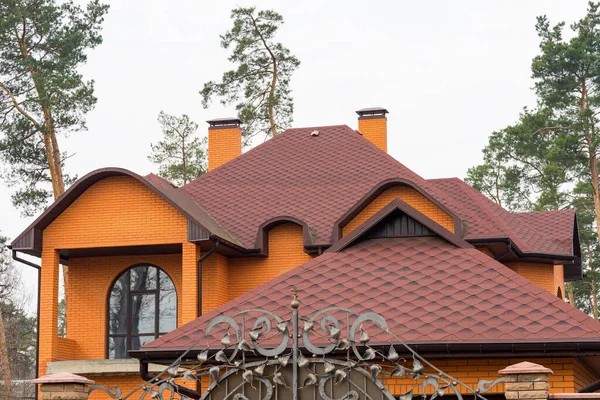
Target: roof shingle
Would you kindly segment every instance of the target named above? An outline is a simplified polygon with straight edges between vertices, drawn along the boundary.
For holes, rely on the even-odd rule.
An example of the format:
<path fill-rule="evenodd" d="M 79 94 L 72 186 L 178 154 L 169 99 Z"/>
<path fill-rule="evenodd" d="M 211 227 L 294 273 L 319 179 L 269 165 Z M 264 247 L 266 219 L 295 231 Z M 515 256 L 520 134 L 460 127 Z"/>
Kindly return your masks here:
<path fill-rule="evenodd" d="M 232 315 L 248 308 L 264 308 L 285 317 L 289 315 L 290 288 L 295 285 L 299 289 L 302 313 L 307 316 L 328 306 L 343 306 L 359 313 L 371 311 L 381 314 L 388 322 L 391 331 L 409 343 L 554 342 L 598 342 L 600 335 L 600 323 L 475 249 L 458 248 L 438 237 L 371 239 L 337 253 L 326 253 L 307 263 L 288 272 L 145 346 L 141 351 L 162 350 L 185 350 L 201 336 L 208 321 L 219 314 Z M 196 346 L 201 347 L 217 343 L 208 339 Z M 372 343 L 377 344 L 377 337 L 372 337 Z"/>

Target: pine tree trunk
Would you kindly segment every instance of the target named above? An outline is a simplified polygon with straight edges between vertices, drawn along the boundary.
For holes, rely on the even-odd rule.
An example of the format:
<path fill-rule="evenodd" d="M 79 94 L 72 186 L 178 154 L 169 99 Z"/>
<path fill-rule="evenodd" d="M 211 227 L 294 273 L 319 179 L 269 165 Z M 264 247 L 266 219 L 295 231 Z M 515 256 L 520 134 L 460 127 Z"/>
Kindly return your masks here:
<path fill-rule="evenodd" d="M 592 299 L 593 315 L 596 320 L 598 320 L 598 298 L 596 284 L 595 278 L 592 277 L 591 282 Z"/>
<path fill-rule="evenodd" d="M 569 303 L 574 307 L 576 307 L 575 302 L 573 287 L 573 285 L 572 284 L 568 284 L 567 291 L 568 291 L 568 295 Z"/>
<path fill-rule="evenodd" d="M 12 380 L 11 376 L 9 359 L 8 354 L 8 348 L 5 335 L 2 313 L 0 311 L 0 366 L 2 370 L 3 389 L 4 399 L 9 400 L 11 399 Z"/>

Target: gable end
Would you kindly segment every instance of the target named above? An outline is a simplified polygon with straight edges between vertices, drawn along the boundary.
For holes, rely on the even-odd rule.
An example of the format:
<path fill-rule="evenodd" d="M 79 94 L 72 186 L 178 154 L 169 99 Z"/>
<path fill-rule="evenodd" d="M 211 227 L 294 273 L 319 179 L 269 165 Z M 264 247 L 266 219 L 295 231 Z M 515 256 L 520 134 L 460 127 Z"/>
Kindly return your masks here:
<path fill-rule="evenodd" d="M 399 210 L 395 210 L 381 221 L 368 230 L 363 236 L 363 240 L 369 239 L 380 238 L 411 237 L 420 236 L 436 236 L 438 235 L 418 221 Z"/>

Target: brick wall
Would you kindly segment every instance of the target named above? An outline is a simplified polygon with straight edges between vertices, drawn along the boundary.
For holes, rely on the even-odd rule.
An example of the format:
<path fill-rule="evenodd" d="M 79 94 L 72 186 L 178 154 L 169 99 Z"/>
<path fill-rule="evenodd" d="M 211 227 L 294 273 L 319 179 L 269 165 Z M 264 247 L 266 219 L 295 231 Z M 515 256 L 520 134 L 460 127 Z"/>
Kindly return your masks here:
<path fill-rule="evenodd" d="M 74 248 L 120 246 L 147 244 L 181 243 L 187 240 L 187 222 L 185 217 L 160 197 L 134 178 L 122 176 L 116 176 L 103 179 L 90 187 L 44 230 L 43 245 L 49 248 Z"/>
<path fill-rule="evenodd" d="M 564 273 L 564 269 L 563 265 L 555 265 L 553 270 L 554 274 L 554 283 L 555 293 L 553 294 L 558 294 L 560 289 L 561 298 L 565 298 L 565 288 Z"/>
<path fill-rule="evenodd" d="M 289 270 L 298 266 L 312 259 L 312 256 L 304 252 L 303 244 L 302 227 L 293 223 L 286 223 L 275 226 L 268 233 L 269 257 L 235 258 L 229 260 L 230 271 L 229 284 L 229 301 Z"/>
<path fill-rule="evenodd" d="M 233 128 L 209 128 L 208 133 L 208 170 L 211 171 L 242 154 L 241 145 L 241 130 L 238 126 Z"/>
<path fill-rule="evenodd" d="M 215 252 L 207 258 L 203 263 L 202 270 L 202 313 L 205 314 L 225 303 L 229 300 L 230 280 L 230 274 L 229 260 L 224 256 Z M 237 274 L 237 271 L 232 271 L 231 274 L 233 275 Z"/>
<path fill-rule="evenodd" d="M 549 381 L 550 387 L 550 393 L 576 392 L 584 386 L 598 379 L 588 368 L 579 361 L 573 358 L 543 358 L 541 359 L 485 359 L 453 360 L 434 359 L 428 360 L 439 369 L 471 387 L 473 389 L 477 389 L 477 383 L 481 380 L 487 380 L 492 381 L 500 377 L 496 372 L 510 365 L 524 361 L 528 361 L 542 365 L 553 370 L 555 375 L 550 375 Z M 413 386 L 414 382 L 407 379 L 386 379 L 386 385 L 394 395 L 400 395 L 405 393 Z M 498 384 L 487 394 L 503 394 L 505 389 L 503 384 Z M 414 395 L 422 394 L 422 387 L 416 386 Z M 433 369 L 426 367 L 424 372 L 435 373 Z M 470 392 L 466 389 L 460 389 L 461 393 L 466 394 Z M 447 396 L 452 393 L 446 392 Z"/>
<path fill-rule="evenodd" d="M 41 300 L 40 305 L 40 374 L 44 375 L 47 362 L 70 357 L 74 359 L 105 358 L 106 327 L 105 323 L 107 294 L 110 285 L 120 272 L 133 264 L 147 262 L 155 264 L 165 269 L 174 281 L 181 307 L 181 278 L 182 262 L 181 255 L 115 257 L 71 258 L 69 270 L 67 338 L 75 343 L 70 348 L 57 337 L 58 299 L 58 249 L 93 248 L 112 246 L 167 244 L 187 243 L 187 222 L 185 217 L 142 183 L 131 177 L 117 176 L 103 179 L 90 187 L 44 230 L 43 236 Z M 187 258 L 187 270 L 195 269 L 195 250 Z M 182 313 L 179 309 L 180 323 Z"/>
<path fill-rule="evenodd" d="M 382 118 L 360 119 L 358 121 L 358 129 L 362 134 L 364 138 L 368 140 L 380 149 L 385 152 L 387 152 L 387 118 L 383 117 Z"/>
<path fill-rule="evenodd" d="M 420 212 L 450 231 L 454 233 L 454 220 L 436 205 L 424 196 L 412 188 L 405 186 L 395 186 L 384 191 L 357 215 L 343 227 L 343 237 L 349 233 L 396 198 L 403 200 Z"/>
<path fill-rule="evenodd" d="M 551 264 L 532 263 L 524 262 L 512 262 L 504 264 L 516 272 L 535 283 L 544 289 L 555 295 L 556 295 L 559 287 L 561 287 L 561 290 L 564 294 L 564 277 L 562 274 L 562 266 L 555 266 Z"/>
<path fill-rule="evenodd" d="M 182 317 L 181 284 L 181 254 L 171 254 L 167 255 L 148 255 L 74 258 L 70 259 L 68 295 L 69 309 L 67 315 L 67 338 L 72 339 L 77 345 L 77 350 L 72 356 L 71 360 L 100 359 L 106 358 L 106 309 L 109 292 L 114 282 L 119 275 L 133 265 L 141 263 L 150 263 L 158 266 L 168 274 L 174 283 L 178 299 L 178 325 L 181 325 Z"/>

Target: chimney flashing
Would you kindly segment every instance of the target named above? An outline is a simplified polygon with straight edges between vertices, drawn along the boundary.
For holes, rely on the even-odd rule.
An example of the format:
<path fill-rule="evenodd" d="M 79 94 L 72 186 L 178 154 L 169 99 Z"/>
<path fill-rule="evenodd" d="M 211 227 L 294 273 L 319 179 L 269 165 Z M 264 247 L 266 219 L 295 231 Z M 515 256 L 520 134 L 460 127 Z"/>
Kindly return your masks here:
<path fill-rule="evenodd" d="M 364 108 L 356 111 L 356 112 L 359 116 L 358 120 L 367 119 L 386 118 L 386 114 L 390 112 L 386 109 L 381 107 L 372 107 L 368 108 Z"/>
<path fill-rule="evenodd" d="M 209 129 L 226 129 L 239 127 L 241 123 L 240 119 L 236 117 L 227 117 L 223 118 L 218 118 L 205 121 L 209 124 Z"/>

